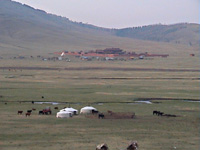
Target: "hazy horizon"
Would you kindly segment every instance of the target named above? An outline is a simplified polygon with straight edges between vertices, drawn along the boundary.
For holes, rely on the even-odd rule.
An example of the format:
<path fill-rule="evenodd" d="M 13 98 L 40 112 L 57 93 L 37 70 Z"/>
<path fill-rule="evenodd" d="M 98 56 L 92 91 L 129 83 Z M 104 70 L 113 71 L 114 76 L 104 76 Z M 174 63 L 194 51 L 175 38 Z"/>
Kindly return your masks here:
<path fill-rule="evenodd" d="M 120 28 L 140 26 L 156 24 L 165 24 L 188 23 L 199 23 L 199 0 L 180 0 L 164 0 L 160 1 L 160 0 L 125 0 L 126 1 L 118 0 L 119 1 L 113 0 L 100 0 L 102 1 L 96 0 L 97 1 L 91 0 L 60 0 L 56 2 L 53 0 L 13 0 L 19 2 L 29 5 L 32 7 L 46 11 L 46 12 L 61 16 L 66 17 L 73 21 L 86 23 L 101 27 L 112 28 Z"/>

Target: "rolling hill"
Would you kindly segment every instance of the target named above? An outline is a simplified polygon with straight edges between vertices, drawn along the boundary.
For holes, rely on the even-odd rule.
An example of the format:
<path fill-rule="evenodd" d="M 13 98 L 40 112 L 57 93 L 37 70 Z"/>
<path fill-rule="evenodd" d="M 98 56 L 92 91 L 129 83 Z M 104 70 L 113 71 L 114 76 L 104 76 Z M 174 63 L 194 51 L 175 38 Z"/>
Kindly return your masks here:
<path fill-rule="evenodd" d="M 160 42 L 164 42 L 180 44 L 185 44 L 191 46 L 198 46 L 200 42 L 199 39 L 199 25 L 197 24 L 179 23 L 180 24 L 168 25 L 160 25 L 162 24 L 145 26 L 140 27 L 128 28 L 123 29 L 115 30 L 115 35 L 122 37 L 127 37 L 136 39 L 147 40 L 155 41 Z"/>
<path fill-rule="evenodd" d="M 173 50 L 182 49 L 187 45 L 187 49 L 197 49 L 198 42 L 199 38 L 198 33 L 199 25 L 191 24 L 181 24 L 165 26 L 163 25 L 158 25 L 142 27 L 121 29 L 113 29 L 103 28 L 79 22 L 73 22 L 66 18 L 46 13 L 45 11 L 39 10 L 23 4 L 9 0 L 0 0 L 0 53 L 5 55 L 8 54 L 16 54 L 29 53 L 33 54 L 38 53 L 49 53 L 64 50 L 70 50 L 74 51 L 104 48 L 111 47 L 118 47 L 130 51 L 147 51 L 166 52 L 168 49 Z M 189 42 L 190 48 L 188 48 L 188 44 Z"/>

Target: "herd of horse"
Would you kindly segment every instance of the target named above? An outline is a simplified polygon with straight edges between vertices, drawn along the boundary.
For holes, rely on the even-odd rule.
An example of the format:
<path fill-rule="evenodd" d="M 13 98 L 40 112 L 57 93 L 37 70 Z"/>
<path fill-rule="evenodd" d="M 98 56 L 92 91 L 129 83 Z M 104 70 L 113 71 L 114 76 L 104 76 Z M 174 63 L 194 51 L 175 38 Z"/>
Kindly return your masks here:
<path fill-rule="evenodd" d="M 175 115 L 169 114 L 165 114 L 165 113 L 160 111 L 154 110 L 153 113 L 153 115 L 161 116 L 172 117 L 178 117 Z"/>
<path fill-rule="evenodd" d="M 51 115 L 52 112 L 50 108 L 46 109 L 40 110 L 38 114 L 41 115 Z M 34 108 L 30 109 L 32 110 L 27 110 L 27 112 L 25 114 L 26 117 L 31 115 L 32 111 L 36 111 L 36 109 Z M 17 114 L 20 115 L 24 114 L 23 113 L 23 111 L 19 110 Z"/>

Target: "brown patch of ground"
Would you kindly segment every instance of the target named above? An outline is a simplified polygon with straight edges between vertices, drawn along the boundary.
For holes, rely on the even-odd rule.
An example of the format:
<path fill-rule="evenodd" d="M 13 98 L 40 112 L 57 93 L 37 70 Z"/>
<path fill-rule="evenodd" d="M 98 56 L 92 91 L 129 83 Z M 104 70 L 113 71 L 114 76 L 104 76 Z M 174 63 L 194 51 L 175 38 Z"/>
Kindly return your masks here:
<path fill-rule="evenodd" d="M 112 114 L 110 113 L 103 113 L 104 115 L 104 119 L 131 119 L 135 118 L 135 113 L 133 112 L 112 112 Z M 98 114 L 93 114 L 95 115 L 92 114 L 90 115 L 86 115 L 87 118 L 96 119 L 98 118 Z"/>

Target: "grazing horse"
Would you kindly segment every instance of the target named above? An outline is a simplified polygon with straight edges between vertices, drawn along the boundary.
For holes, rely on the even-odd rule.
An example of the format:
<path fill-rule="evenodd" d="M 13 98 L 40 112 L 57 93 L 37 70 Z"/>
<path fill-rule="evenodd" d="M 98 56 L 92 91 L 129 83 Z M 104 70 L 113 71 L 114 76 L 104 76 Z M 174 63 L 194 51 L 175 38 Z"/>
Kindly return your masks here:
<path fill-rule="evenodd" d="M 18 111 L 18 115 L 23 113 L 23 111 Z"/>
<path fill-rule="evenodd" d="M 93 114 L 97 114 L 100 113 L 96 110 L 92 110 L 92 114 L 95 115 Z"/>
<path fill-rule="evenodd" d="M 59 107 L 54 107 L 55 110 L 59 109 L 57 108 Z"/>
<path fill-rule="evenodd" d="M 162 112 L 158 112 L 158 116 L 163 116 L 164 113 Z"/>
<path fill-rule="evenodd" d="M 114 113 L 112 111 L 108 110 L 108 112 L 107 110 L 108 114 L 112 115 Z"/>
<path fill-rule="evenodd" d="M 33 111 L 31 110 L 27 110 L 27 113 L 31 113 Z"/>
<path fill-rule="evenodd" d="M 159 111 L 154 110 L 153 112 L 153 116 L 154 114 L 157 115 L 158 115 Z"/>
<path fill-rule="evenodd" d="M 98 116 L 99 120 L 101 117 L 101 119 L 105 119 L 103 118 L 105 117 L 103 113 L 100 113 Z"/>
<path fill-rule="evenodd" d="M 33 108 L 31 109 L 34 111 L 37 109 Z"/>
<path fill-rule="evenodd" d="M 52 113 L 50 109 L 43 109 L 43 113 L 46 115 L 50 114 L 51 116 L 51 112 Z"/>
<path fill-rule="evenodd" d="M 39 115 L 44 114 L 44 112 L 43 111 L 39 111 Z"/>
<path fill-rule="evenodd" d="M 28 111 L 26 114 L 26 117 L 31 115 L 30 111 L 29 113 Z"/>

